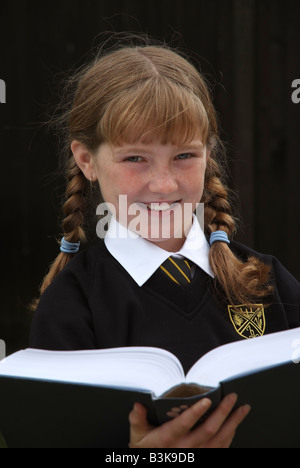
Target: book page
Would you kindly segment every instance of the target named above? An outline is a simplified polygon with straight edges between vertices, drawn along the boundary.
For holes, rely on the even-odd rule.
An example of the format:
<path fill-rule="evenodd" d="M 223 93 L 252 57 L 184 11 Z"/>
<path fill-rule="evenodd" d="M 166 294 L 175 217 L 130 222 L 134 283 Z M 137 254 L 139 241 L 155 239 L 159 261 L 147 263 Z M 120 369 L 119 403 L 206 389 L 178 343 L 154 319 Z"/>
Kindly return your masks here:
<path fill-rule="evenodd" d="M 187 375 L 187 382 L 195 382 L 199 384 L 215 387 L 223 380 L 245 373 L 269 367 L 274 365 L 292 361 L 295 350 L 295 343 L 300 343 L 300 328 L 298 328 L 259 337 L 236 342 L 225 345 L 215 349 L 203 356 L 190 370 Z"/>
<path fill-rule="evenodd" d="M 177 358 L 167 351 L 156 348 L 128 347 L 102 350 L 63 352 L 29 349 L 15 353 L 4 360 L 0 364 L 0 375 L 6 375 L 58 381 L 126 387 L 152 391 L 155 395 L 159 395 L 171 387 L 181 382 L 185 379 L 181 365 Z"/>

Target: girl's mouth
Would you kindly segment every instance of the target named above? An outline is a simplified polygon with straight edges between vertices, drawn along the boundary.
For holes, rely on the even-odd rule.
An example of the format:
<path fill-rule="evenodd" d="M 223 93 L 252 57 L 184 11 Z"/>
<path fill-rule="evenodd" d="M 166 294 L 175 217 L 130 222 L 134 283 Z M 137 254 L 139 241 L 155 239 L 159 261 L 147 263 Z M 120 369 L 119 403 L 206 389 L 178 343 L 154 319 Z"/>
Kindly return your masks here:
<path fill-rule="evenodd" d="M 174 209 L 180 202 L 181 204 L 181 200 L 178 200 L 174 202 L 163 202 L 139 203 L 139 205 L 141 205 L 145 206 L 148 210 L 149 211 L 161 212 L 168 211 Z"/>

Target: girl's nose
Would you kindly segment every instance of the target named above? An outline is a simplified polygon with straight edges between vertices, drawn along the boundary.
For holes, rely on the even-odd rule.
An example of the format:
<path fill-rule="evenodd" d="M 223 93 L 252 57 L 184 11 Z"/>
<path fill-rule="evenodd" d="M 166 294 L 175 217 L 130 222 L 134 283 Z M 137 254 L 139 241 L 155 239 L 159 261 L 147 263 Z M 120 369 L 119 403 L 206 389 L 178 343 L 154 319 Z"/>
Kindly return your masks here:
<path fill-rule="evenodd" d="M 172 174 L 168 173 L 160 174 L 158 173 L 152 177 L 148 185 L 149 190 L 154 193 L 168 194 L 176 192 L 178 188 L 178 186 L 177 182 L 175 178 Z"/>

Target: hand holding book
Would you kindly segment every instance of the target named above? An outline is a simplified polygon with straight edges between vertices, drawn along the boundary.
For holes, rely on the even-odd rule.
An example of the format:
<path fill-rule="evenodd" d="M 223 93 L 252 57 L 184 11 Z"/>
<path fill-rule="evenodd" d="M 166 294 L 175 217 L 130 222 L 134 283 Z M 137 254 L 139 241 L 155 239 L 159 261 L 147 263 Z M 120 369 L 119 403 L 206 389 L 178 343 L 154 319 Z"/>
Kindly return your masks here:
<path fill-rule="evenodd" d="M 216 410 L 200 425 L 194 428 L 195 424 L 204 416 L 210 408 L 212 403 L 207 397 L 199 401 L 176 418 L 158 427 L 151 426 L 147 419 L 147 410 L 141 404 L 135 404 L 134 408 L 130 414 L 130 448 L 229 448 L 231 444 L 238 427 L 248 414 L 251 409 L 249 405 L 245 405 L 237 409 L 230 415 L 237 401 L 237 394 L 230 394 L 224 398 Z"/>

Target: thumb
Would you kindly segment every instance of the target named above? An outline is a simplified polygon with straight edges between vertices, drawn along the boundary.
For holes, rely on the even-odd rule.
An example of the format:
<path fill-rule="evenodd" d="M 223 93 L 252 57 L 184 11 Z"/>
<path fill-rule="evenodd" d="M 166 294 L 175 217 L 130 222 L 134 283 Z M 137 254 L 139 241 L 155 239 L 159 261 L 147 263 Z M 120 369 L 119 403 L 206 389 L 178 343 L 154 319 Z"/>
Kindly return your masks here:
<path fill-rule="evenodd" d="M 154 429 L 154 426 L 150 425 L 147 419 L 147 409 L 142 405 L 138 403 L 135 403 L 134 407 L 129 416 L 130 428 L 130 443 L 129 447 L 132 448 L 136 447 L 139 443 L 148 433 Z"/>

